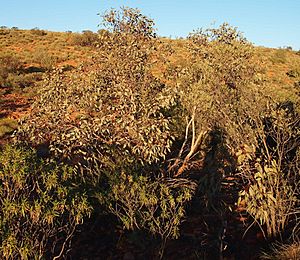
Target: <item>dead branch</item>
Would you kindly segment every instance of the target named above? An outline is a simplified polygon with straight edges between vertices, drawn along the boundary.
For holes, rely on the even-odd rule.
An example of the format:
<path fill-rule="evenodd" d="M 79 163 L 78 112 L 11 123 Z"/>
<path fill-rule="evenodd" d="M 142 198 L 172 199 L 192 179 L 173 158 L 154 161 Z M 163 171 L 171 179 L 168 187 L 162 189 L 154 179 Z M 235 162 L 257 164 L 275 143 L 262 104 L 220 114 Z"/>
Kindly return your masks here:
<path fill-rule="evenodd" d="M 197 153 L 201 144 L 203 143 L 207 136 L 208 130 L 204 131 L 203 130 L 196 134 L 195 119 L 195 117 L 196 107 L 194 107 L 192 116 L 190 120 L 187 119 L 187 124 L 185 134 L 185 139 L 180 150 L 178 155 L 175 161 L 172 165 L 169 166 L 168 171 L 169 172 L 175 172 L 173 176 L 176 177 L 180 176 L 189 166 L 191 164 L 191 160 Z M 187 154 L 184 158 L 182 158 L 182 154 L 186 151 L 187 142 L 188 142 L 190 127 L 192 131 L 192 136 L 191 145 Z M 179 170 L 174 170 L 177 169 Z"/>

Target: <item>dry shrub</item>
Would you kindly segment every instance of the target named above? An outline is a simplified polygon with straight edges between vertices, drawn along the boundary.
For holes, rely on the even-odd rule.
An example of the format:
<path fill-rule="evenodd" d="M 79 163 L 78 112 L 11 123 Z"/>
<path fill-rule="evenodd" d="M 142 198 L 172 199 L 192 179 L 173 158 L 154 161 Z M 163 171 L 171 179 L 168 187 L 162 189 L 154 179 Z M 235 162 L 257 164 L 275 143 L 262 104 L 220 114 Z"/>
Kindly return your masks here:
<path fill-rule="evenodd" d="M 44 36 L 48 34 L 47 33 L 45 30 L 42 30 L 36 27 L 36 28 L 31 29 L 30 32 L 34 35 L 40 36 Z"/>
<path fill-rule="evenodd" d="M 98 37 L 97 33 L 93 33 L 92 31 L 87 30 L 80 33 L 72 33 L 70 38 L 70 42 L 72 45 L 87 46 L 94 46 L 96 45 L 98 41 Z"/>
<path fill-rule="evenodd" d="M 118 163 L 121 157 L 122 162 L 137 161 L 141 163 L 153 163 L 164 157 L 170 148 L 172 142 L 169 119 L 165 114 L 171 107 L 174 102 L 174 94 L 156 78 L 150 72 L 151 63 L 149 57 L 155 51 L 154 46 L 156 40 L 150 28 L 148 34 L 133 35 L 123 31 L 117 32 L 104 36 L 99 45 L 99 53 L 90 66 L 85 66 L 71 73 L 59 71 L 54 71 L 45 81 L 45 85 L 41 89 L 39 97 L 33 106 L 33 110 L 22 126 L 18 135 L 20 139 L 24 138 L 36 144 L 41 143 L 49 143 L 51 151 L 57 156 L 63 157 L 81 163 L 78 167 L 83 169 L 96 163 L 99 167 L 109 167 Z"/>
<path fill-rule="evenodd" d="M 299 150 L 300 139 L 299 136 L 299 119 L 296 112 L 281 105 L 277 106 L 272 105 L 266 112 L 260 121 L 256 121 L 256 128 L 254 128 L 258 145 L 237 153 L 238 165 L 239 171 L 250 186 L 248 191 L 242 191 L 240 201 L 243 200 L 246 204 L 246 210 L 254 219 L 258 224 L 266 226 L 266 231 L 268 236 L 276 236 L 282 233 L 299 212 L 296 210 L 299 206 L 299 167 L 300 163 Z"/>
<path fill-rule="evenodd" d="M 49 53 L 49 51 L 42 47 L 35 49 L 33 53 L 31 58 L 33 63 L 36 63 L 44 69 L 49 70 L 53 69 L 56 64 L 57 60 L 57 56 L 56 58 L 53 54 Z"/>
<path fill-rule="evenodd" d="M 300 244 L 299 242 L 295 242 L 293 243 L 288 245 L 286 244 L 274 244 L 271 251 L 269 252 L 263 252 L 261 256 L 260 255 L 260 259 L 265 260 L 298 260 L 300 255 Z"/>
<path fill-rule="evenodd" d="M 215 129 L 220 129 L 223 141 L 226 145 L 230 153 L 234 154 L 235 150 L 245 143 L 250 145 L 256 142 L 256 138 L 252 128 L 252 122 L 264 108 L 264 104 L 258 86 L 254 84 L 256 65 L 254 61 L 254 51 L 253 47 L 236 29 L 224 24 L 217 29 L 199 30 L 191 34 L 188 38 L 186 49 L 189 61 L 183 66 L 169 69 L 176 72 L 175 79 L 177 86 L 180 101 L 182 118 L 187 117 L 186 128 L 185 141 L 176 163 L 176 167 L 172 166 L 174 174 L 179 176 L 183 171 L 182 165 L 187 169 L 191 158 L 202 160 L 206 157 L 208 149 L 206 139 Z"/>

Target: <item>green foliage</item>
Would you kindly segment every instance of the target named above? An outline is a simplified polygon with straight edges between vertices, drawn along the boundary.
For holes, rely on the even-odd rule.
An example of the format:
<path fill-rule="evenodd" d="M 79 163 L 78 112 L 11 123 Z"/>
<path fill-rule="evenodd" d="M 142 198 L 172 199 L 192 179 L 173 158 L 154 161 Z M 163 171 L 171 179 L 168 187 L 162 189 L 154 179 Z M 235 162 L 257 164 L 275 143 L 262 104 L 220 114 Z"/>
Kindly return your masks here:
<path fill-rule="evenodd" d="M 299 187 L 298 189 L 300 163 L 299 150 L 300 139 L 299 138 L 299 119 L 291 104 L 287 102 L 276 107 L 269 107 L 261 121 L 256 121 L 255 135 L 258 141 L 256 146 L 246 147 L 241 151 L 237 153 L 238 168 L 241 173 L 250 184 L 249 191 L 241 191 L 239 201 L 244 200 L 247 212 L 261 225 L 266 225 L 268 236 L 275 236 L 281 233 L 285 228 L 293 214 L 298 214 L 296 209 L 299 204 Z"/>
<path fill-rule="evenodd" d="M 287 53 L 288 51 L 284 49 L 277 49 L 274 53 L 272 57 L 270 59 L 273 64 L 281 64 L 281 63 L 283 64 L 287 62 Z"/>
<path fill-rule="evenodd" d="M 141 176 L 135 178 L 132 176 L 128 176 L 123 173 L 120 177 L 118 182 L 113 185 L 111 193 L 108 199 L 110 211 L 116 215 L 123 222 L 125 229 L 135 229 L 135 228 L 148 230 L 152 234 L 161 236 L 163 240 L 170 238 L 177 238 L 179 235 L 179 226 L 183 219 L 185 214 L 185 208 L 186 202 L 190 201 L 194 192 L 196 184 L 185 179 L 158 179 L 152 180 L 147 177 Z M 99 200 L 104 200 L 101 196 Z"/>
<path fill-rule="evenodd" d="M 57 57 L 56 57 L 50 53 L 49 53 L 45 47 L 39 47 L 41 48 L 37 48 L 32 55 L 32 62 L 35 63 L 36 63 L 43 68 L 47 70 L 51 70 L 55 65 L 57 61 Z"/>
<path fill-rule="evenodd" d="M 40 77 L 39 73 L 27 73 L 24 67 L 24 65 L 20 58 L 15 54 L 11 53 L 5 53 L 1 55 L 0 56 L 0 87 L 13 88 L 11 89 L 24 88 L 33 85 L 34 83 L 40 79 Z"/>
<path fill-rule="evenodd" d="M 0 118 L 0 137 L 2 137 L 7 134 L 12 133 L 15 129 L 16 131 L 16 129 L 18 125 L 16 121 L 17 120 L 6 118 Z"/>
<path fill-rule="evenodd" d="M 37 82 L 41 80 L 42 77 L 41 73 L 37 73 L 39 72 L 35 73 L 27 73 L 13 74 L 9 74 L 6 80 L 5 86 L 11 88 L 15 90 L 20 88 L 23 89 L 25 88 L 34 86 Z"/>
<path fill-rule="evenodd" d="M 256 169 L 257 171 L 254 175 L 254 181 L 247 192 L 243 190 L 240 194 L 239 202 L 243 201 L 246 205 L 246 210 L 255 220 L 259 221 L 259 225 L 266 225 L 268 236 L 276 235 L 282 231 L 285 227 L 290 214 L 295 207 L 297 199 L 292 186 L 288 182 L 288 181 L 277 165 L 276 161 L 272 161 L 272 165 L 263 167 L 258 163 L 256 163 Z"/>
<path fill-rule="evenodd" d="M 90 215 L 90 207 L 87 202 L 85 194 L 79 193 L 74 186 L 74 171 L 69 167 L 58 165 L 53 162 L 45 162 L 38 159 L 33 150 L 29 150 L 7 146 L 0 153 L 0 239 L 1 243 L 0 250 L 0 258 L 5 259 L 40 259 L 47 253 L 59 253 L 60 256 L 64 253 L 77 225 L 82 223 L 84 216 Z M 63 241 L 58 243 L 58 239 Z"/>
<path fill-rule="evenodd" d="M 237 30 L 224 23 L 218 29 L 199 30 L 189 35 L 188 42 L 188 51 L 191 56 L 190 62 L 182 71 L 179 76 L 182 105 L 189 115 L 195 114 L 197 115 L 195 123 L 198 132 L 205 131 L 215 128 L 223 129 L 226 134 L 226 141 L 233 149 L 242 143 L 253 142 L 253 137 L 248 133 L 251 133 L 250 127 L 247 121 L 252 112 L 257 110 L 258 89 L 253 84 L 256 67 L 255 66 L 253 48 Z M 249 137 L 249 141 L 244 139 Z"/>
<path fill-rule="evenodd" d="M 57 156 L 62 156 L 76 163 L 80 169 L 90 169 L 91 165 L 112 170 L 119 162 L 126 164 L 126 162 L 153 163 L 164 157 L 171 147 L 172 139 L 170 129 L 170 120 L 165 114 L 174 105 L 175 96 L 173 92 L 152 75 L 150 70 L 152 65 L 150 57 L 157 54 L 155 48 L 156 40 L 152 34 L 152 27 L 146 35 L 146 30 L 139 34 L 133 34 L 117 32 L 102 35 L 100 40 L 98 54 L 91 65 L 71 72 L 54 71 L 45 81 L 45 85 L 41 88 L 37 100 L 33 106 L 33 111 L 22 126 L 18 135 L 19 139 L 26 139 L 35 144 L 49 142 L 51 151 Z"/>
<path fill-rule="evenodd" d="M 22 67 L 22 63 L 21 62 L 16 56 L 16 55 L 8 53 L 5 53 L 0 55 L 0 87 L 6 87 L 10 85 L 11 81 L 12 80 L 8 79 L 15 75 L 20 71 Z"/>
<path fill-rule="evenodd" d="M 15 55 L 10 53 L 5 53 L 0 55 L 0 61 L 1 67 L 0 74 L 2 77 L 6 75 L 8 73 L 15 73 L 19 71 L 22 67 L 22 63 L 19 58 Z"/>

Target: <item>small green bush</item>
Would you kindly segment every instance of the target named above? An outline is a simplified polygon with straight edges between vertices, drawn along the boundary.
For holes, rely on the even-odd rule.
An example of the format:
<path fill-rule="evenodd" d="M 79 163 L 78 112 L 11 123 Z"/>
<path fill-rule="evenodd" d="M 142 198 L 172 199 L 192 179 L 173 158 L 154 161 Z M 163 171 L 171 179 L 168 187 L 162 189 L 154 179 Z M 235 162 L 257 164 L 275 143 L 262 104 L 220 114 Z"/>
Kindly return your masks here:
<path fill-rule="evenodd" d="M 287 76 L 291 77 L 296 78 L 300 77 L 300 68 L 296 68 L 296 69 L 289 70 L 286 74 L 287 74 Z"/>
<path fill-rule="evenodd" d="M 71 44 L 75 45 L 84 46 L 95 46 L 98 40 L 98 36 L 97 34 L 92 32 L 92 31 L 87 30 L 80 33 L 75 33 L 71 35 Z"/>
<path fill-rule="evenodd" d="M 295 207 L 297 200 L 292 186 L 288 182 L 275 161 L 273 161 L 270 167 L 265 166 L 264 169 L 260 164 L 256 163 L 257 171 L 254 176 L 255 182 L 250 186 L 249 191 L 241 191 L 239 203 L 242 198 L 246 205 L 246 209 L 249 214 L 262 225 L 266 225 L 267 229 L 267 233 L 269 236 L 278 234 L 286 227 L 289 216 Z"/>
<path fill-rule="evenodd" d="M 0 137 L 2 137 L 7 134 L 11 133 L 16 129 L 18 124 L 17 124 L 16 120 L 7 118 L 1 118 L 0 121 Z"/>
<path fill-rule="evenodd" d="M 13 88 L 13 89 L 24 88 L 31 86 L 41 79 L 42 77 L 41 73 L 33 73 L 23 74 L 25 73 L 18 74 L 14 74 L 10 73 L 4 81 L 3 79 L 3 86 Z"/>
<path fill-rule="evenodd" d="M 46 49 L 41 47 L 42 48 L 37 48 L 33 53 L 31 58 L 33 63 L 37 63 L 43 68 L 47 70 L 51 70 L 55 65 L 57 61 L 57 57 L 56 57 L 50 53 Z"/>
<path fill-rule="evenodd" d="M 40 259 L 48 255 L 53 255 L 57 254 L 61 256 L 65 253 L 68 244 L 74 232 L 77 225 L 82 223 L 84 217 L 90 214 L 91 210 L 84 193 L 79 193 L 74 186 L 74 173 L 72 169 L 66 166 L 60 165 L 53 162 L 48 162 L 38 159 L 34 150 L 6 146 L 0 154 L 0 259 Z"/>
<path fill-rule="evenodd" d="M 23 64 L 20 60 L 15 54 L 11 53 L 5 53 L 0 55 L 0 87 L 10 87 L 12 82 L 13 82 L 11 79 L 19 74 L 20 72 L 23 68 Z"/>
<path fill-rule="evenodd" d="M 47 32 L 38 28 L 34 28 L 30 30 L 31 33 L 35 35 L 42 36 L 48 35 L 47 34 Z"/>
<path fill-rule="evenodd" d="M 195 190 L 196 184 L 185 179 L 174 179 L 166 178 L 152 180 L 149 178 L 142 176 L 135 178 L 130 175 L 121 174 L 119 181 L 112 186 L 112 190 L 108 198 L 99 197 L 101 201 L 108 199 L 110 211 L 116 215 L 124 225 L 126 229 L 144 229 L 155 235 L 159 235 L 164 240 L 171 238 L 177 238 L 179 235 L 179 227 L 185 215 L 185 208 L 186 202 L 190 201 Z"/>
<path fill-rule="evenodd" d="M 6 77 L 5 76 L 9 73 L 17 73 L 23 66 L 22 62 L 20 60 L 15 54 L 11 53 L 5 53 L 0 55 L 0 76 Z"/>
<path fill-rule="evenodd" d="M 12 53 L 5 53 L 1 55 L 0 56 L 0 86 L 2 87 L 13 88 L 22 88 L 27 87 L 31 85 L 38 80 L 41 79 L 41 75 L 37 73 L 27 73 L 26 69 L 24 69 L 24 64 L 16 54 Z M 50 67 L 50 64 L 44 64 L 45 66 Z M 44 63 L 48 62 L 43 60 L 43 64 Z"/>
<path fill-rule="evenodd" d="M 275 236 L 281 234 L 289 223 L 291 219 L 299 214 L 297 208 L 299 204 L 299 187 L 298 189 L 299 177 L 300 153 L 299 146 L 300 142 L 299 135 L 299 117 L 294 109 L 293 102 L 285 102 L 269 108 L 261 118 L 261 122 L 256 121 L 255 133 L 258 141 L 256 146 L 249 147 L 245 146 L 237 155 L 238 169 L 245 179 L 249 184 L 249 189 L 240 192 L 239 202 L 243 201 L 247 211 L 260 226 L 266 226 L 266 235 L 271 236 Z"/>
<path fill-rule="evenodd" d="M 287 53 L 288 51 L 284 49 L 277 49 L 272 57 L 270 58 L 272 63 L 275 64 L 286 63 L 287 61 Z"/>

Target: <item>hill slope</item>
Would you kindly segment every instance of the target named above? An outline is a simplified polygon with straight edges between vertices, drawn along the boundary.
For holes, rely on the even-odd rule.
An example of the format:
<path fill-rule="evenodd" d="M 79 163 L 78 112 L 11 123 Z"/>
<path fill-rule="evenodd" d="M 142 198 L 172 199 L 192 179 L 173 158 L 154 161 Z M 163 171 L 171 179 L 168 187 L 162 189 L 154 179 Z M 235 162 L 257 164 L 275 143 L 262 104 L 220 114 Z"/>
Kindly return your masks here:
<path fill-rule="evenodd" d="M 98 35 L 90 31 L 85 31 L 81 33 L 63 32 L 54 32 L 37 29 L 26 30 L 2 28 L 0 31 L 0 138 L 9 133 L 17 126 L 16 119 L 20 118 L 29 108 L 34 96 L 35 90 L 45 74 L 54 67 L 62 67 L 67 69 L 71 69 L 79 65 L 83 62 L 88 61 L 96 50 L 95 43 Z M 288 100 L 294 103 L 299 103 L 300 81 L 300 51 L 296 52 L 289 49 L 274 49 L 262 47 L 255 47 L 256 51 L 257 61 L 260 69 L 257 75 L 257 79 L 264 83 L 262 87 L 276 99 L 281 102 Z M 162 41 L 169 44 L 174 53 L 168 58 L 170 62 L 177 65 L 184 64 L 187 57 L 184 50 L 186 42 L 182 39 L 174 40 L 163 38 Z M 153 73 L 163 77 L 163 64 L 158 64 Z"/>

